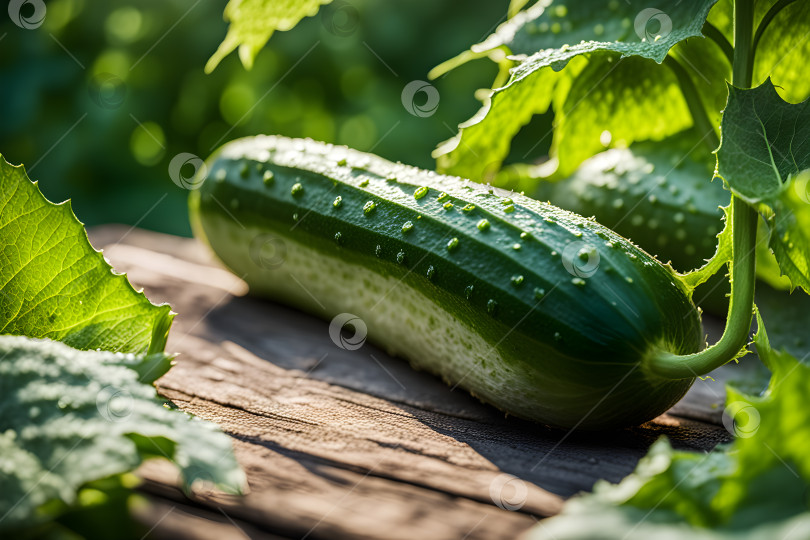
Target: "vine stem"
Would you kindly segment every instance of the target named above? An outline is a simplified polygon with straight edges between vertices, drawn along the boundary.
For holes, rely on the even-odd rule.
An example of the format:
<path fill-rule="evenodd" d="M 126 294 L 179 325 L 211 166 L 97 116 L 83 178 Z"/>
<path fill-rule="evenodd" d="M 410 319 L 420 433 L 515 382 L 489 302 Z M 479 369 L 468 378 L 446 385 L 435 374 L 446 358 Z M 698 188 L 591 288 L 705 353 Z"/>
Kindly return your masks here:
<path fill-rule="evenodd" d="M 760 40 L 765 31 L 774 18 L 786 7 L 797 0 L 780 0 L 775 4 L 773 5 L 763 17 L 755 33 L 752 44 L 752 53 L 755 53 Z"/>
<path fill-rule="evenodd" d="M 732 232 L 732 259 L 730 267 L 731 296 L 727 321 L 723 335 L 717 343 L 700 352 L 688 355 L 678 355 L 661 349 L 648 358 L 648 367 L 652 373 L 666 378 L 681 379 L 704 375 L 736 358 L 747 343 L 753 314 L 756 256 L 755 251 L 758 214 L 744 201 L 732 194 L 730 225 Z M 734 7 L 734 55 L 732 75 L 732 83 L 737 87 L 750 89 L 753 69 L 753 0 L 736 0 Z"/>
<path fill-rule="evenodd" d="M 702 30 L 703 34 L 709 39 L 713 40 L 719 47 L 731 65 L 733 62 L 733 47 L 720 30 L 711 23 L 707 21 Z"/>
<path fill-rule="evenodd" d="M 673 73 L 678 81 L 679 87 L 692 117 L 694 126 L 701 136 L 706 140 L 710 151 L 716 150 L 720 143 L 719 139 L 706 111 L 699 93 L 687 71 L 680 62 L 670 55 L 668 55 L 663 62 Z"/>

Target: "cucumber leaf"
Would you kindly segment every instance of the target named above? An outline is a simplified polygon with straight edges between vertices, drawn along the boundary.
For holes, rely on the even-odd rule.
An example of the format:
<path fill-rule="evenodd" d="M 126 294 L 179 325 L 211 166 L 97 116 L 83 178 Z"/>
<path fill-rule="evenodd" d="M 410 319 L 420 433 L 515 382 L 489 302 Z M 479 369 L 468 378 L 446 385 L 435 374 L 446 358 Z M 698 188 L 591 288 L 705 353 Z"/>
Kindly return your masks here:
<path fill-rule="evenodd" d="M 602 151 L 608 146 L 624 146 L 635 141 L 664 138 L 692 126 L 691 117 L 674 76 L 668 69 L 661 69 L 653 62 L 639 58 L 620 59 L 616 54 L 599 53 L 589 60 L 579 59 L 560 73 L 547 69 L 532 73 L 521 80 L 520 66 L 516 69 L 507 85 L 491 92 L 484 105 L 474 117 L 459 126 L 459 133 L 438 147 L 434 153 L 439 172 L 480 180 L 499 170 L 509 151 L 511 141 L 521 128 L 536 114 L 546 112 L 553 101 L 555 113 L 555 124 L 551 153 L 556 162 L 555 178 L 570 175 L 584 160 Z M 610 134 L 607 141 L 602 134 Z"/>
<path fill-rule="evenodd" d="M 83 226 L 75 217 L 68 202 L 54 204 L 45 199 L 37 185 L 29 180 L 22 166 L 12 166 L 0 156 L 0 284 L 0 333 L 59 340 L 77 349 L 97 349 L 138 353 L 163 351 L 173 315 L 168 305 L 155 306 L 141 293 L 135 291 L 124 275 L 116 274 L 103 258 L 90 244 Z"/>
<path fill-rule="evenodd" d="M 503 24 L 483 42 L 472 47 L 474 53 L 505 46 L 515 55 L 531 55 L 527 61 L 533 64 L 552 65 L 557 71 L 576 55 L 598 51 L 613 51 L 625 56 L 639 56 L 662 62 L 671 47 L 687 38 L 701 36 L 701 29 L 711 8 L 718 0 L 685 0 L 673 3 L 667 0 L 612 0 L 596 7 L 591 0 L 572 0 L 553 2 L 547 0 L 538 2 L 525 11 L 519 13 Z"/>
<path fill-rule="evenodd" d="M 165 354 L 141 355 L 96 351 L 80 351 L 50 340 L 35 340 L 19 336 L 0 336 L 0 507 L 0 531 L 30 526 L 49 519 L 75 502 L 77 489 L 88 482 L 129 471 L 148 457 L 168 457 L 180 468 L 188 487 L 196 480 L 204 480 L 228 492 L 239 493 L 244 483 L 244 475 L 233 457 L 230 439 L 212 424 L 166 408 L 149 383 L 169 366 L 169 359 Z M 144 378 L 138 374 L 152 371 L 152 375 Z M 164 369 L 150 370 L 156 364 L 162 365 Z"/>
<path fill-rule="evenodd" d="M 529 2 L 529 0 L 510 0 L 507 12 L 507 16 L 510 18 L 514 16 L 524 8 Z"/>
<path fill-rule="evenodd" d="M 728 103 L 723 117 L 721 146 L 717 153 L 718 173 L 734 193 L 758 209 L 765 218 L 770 232 L 769 243 L 782 273 L 790 279 L 793 286 L 799 286 L 810 293 L 810 185 L 810 107 L 810 100 L 797 104 L 788 103 L 779 96 L 771 81 L 767 80 L 761 86 L 748 90 L 730 87 Z"/>
<path fill-rule="evenodd" d="M 807 331 L 810 326 L 810 296 L 798 293 L 791 293 L 758 283 L 756 290 L 756 304 L 764 320 L 768 321 L 768 336 L 773 347 L 785 350 L 805 364 L 810 364 L 810 336 Z"/>
<path fill-rule="evenodd" d="M 226 37 L 206 64 L 205 73 L 211 73 L 226 55 L 238 48 L 238 55 L 245 68 L 250 69 L 256 56 L 276 30 L 285 31 L 292 29 L 304 18 L 315 15 L 321 6 L 329 3 L 333 0 L 229 0 L 224 12 L 224 17 L 230 24 Z"/>
<path fill-rule="evenodd" d="M 459 125 L 459 133 L 439 146 L 432 154 L 437 160 L 437 170 L 443 173 L 456 175 L 478 181 L 486 180 L 499 171 L 504 160 L 508 154 L 512 140 L 523 126 L 527 124 L 535 114 L 540 114 L 548 111 L 555 93 L 566 96 L 574 74 L 587 64 L 583 61 L 573 63 L 565 72 L 555 72 L 549 69 L 540 72 L 520 84 L 509 86 L 510 90 L 496 89 L 484 100 L 484 105 L 471 119 Z"/>
<path fill-rule="evenodd" d="M 591 3 L 582 0 L 560 4 L 540 2 L 506 22 L 488 39 L 472 48 L 472 52 L 479 56 L 498 49 L 507 49 L 519 63 L 505 86 L 493 90 L 478 113 L 460 126 L 459 135 L 440 145 L 434 153 L 439 171 L 479 180 L 497 171 L 508 153 L 511 139 L 535 114 L 547 110 L 553 93 L 555 128 L 551 154 L 558 162 L 558 177 L 571 174 L 582 161 L 600 151 L 612 141 L 615 147 L 646 139 L 658 140 L 690 127 L 691 118 L 674 75 L 668 70 L 655 69 L 673 47 L 690 37 L 699 36 L 709 10 L 716 0 L 671 3 L 659 2 L 661 9 L 646 2 L 610 2 L 607 8 L 595 9 Z M 691 69 L 699 69 L 711 88 L 698 87 L 699 91 L 708 93 L 707 106 L 714 117 L 719 118 L 714 106 L 717 91 L 725 92 L 723 81 L 728 66 L 713 61 L 721 56 L 717 46 L 705 40 L 697 40 L 701 44 L 689 47 L 699 52 L 693 58 L 712 58 Z M 571 59 L 587 53 L 589 61 L 566 67 L 567 79 L 548 72 L 561 70 Z M 653 35 L 649 31 L 654 25 L 661 33 Z"/>
<path fill-rule="evenodd" d="M 759 28 L 765 15 L 778 3 L 783 4 L 779 12 L 764 29 L 757 44 L 754 56 L 753 73 L 753 83 L 757 86 L 769 78 L 779 89 L 784 98 L 791 102 L 800 102 L 810 97 L 810 80 L 803 74 L 810 58 L 810 40 L 805 38 L 810 32 L 810 3 L 799 1 L 786 4 L 777 0 L 757 0 L 754 7 L 754 28 Z M 711 11 L 708 19 L 729 41 L 733 41 L 733 0 L 720 0 Z"/>
<path fill-rule="evenodd" d="M 769 78 L 781 89 L 781 93 L 788 101 L 795 102 L 802 101 L 810 97 L 810 80 L 806 72 L 810 54 L 810 40 L 806 38 L 810 33 L 810 2 L 796 1 L 784 7 L 770 22 L 762 34 L 755 55 L 753 78 L 755 83 L 763 82 Z M 777 0 L 770 0 L 756 3 L 756 20 L 759 20 Z"/>
<path fill-rule="evenodd" d="M 729 216 L 731 211 L 731 206 L 722 207 L 724 225 L 722 230 L 717 236 L 717 246 L 714 255 L 701 267 L 685 274 L 678 276 L 687 287 L 691 291 L 707 281 L 716 274 L 732 260 L 733 239 Z"/>
<path fill-rule="evenodd" d="M 586 159 L 602 151 L 608 146 L 624 147 L 635 141 L 659 140 L 689 128 L 693 123 L 675 77 L 669 69 L 662 69 L 655 63 L 643 58 L 633 57 L 622 59 L 611 55 L 605 58 L 593 59 L 574 80 L 564 101 L 555 103 L 555 126 L 551 154 L 559 161 L 557 175 L 569 175 Z"/>
<path fill-rule="evenodd" d="M 770 234 L 764 221 L 760 221 L 758 232 L 756 251 L 756 268 L 757 278 L 766 283 L 773 288 L 782 291 L 790 291 L 793 289 L 790 279 L 783 275 L 772 251 L 768 244 Z"/>
<path fill-rule="evenodd" d="M 85 505 L 76 498 L 89 485 L 116 487 L 116 482 L 103 482 L 131 470 L 148 457 L 168 457 L 180 467 L 189 487 L 195 479 L 204 479 L 232 493 L 240 489 L 245 477 L 233 458 L 230 439 L 212 425 L 166 408 L 150 383 L 170 369 L 171 360 L 163 351 L 173 315 L 168 305 L 155 306 L 133 289 L 124 275 L 116 274 L 89 242 L 85 230 L 72 213 L 69 203 L 53 204 L 44 198 L 36 184 L 29 181 L 22 167 L 11 166 L 0 155 L 0 335 L 0 345 L 0 533 L 11 528 L 15 535 L 41 535 L 48 531 L 64 536 L 68 521 L 82 514 Z M 65 518 L 59 526 L 51 520 Z"/>
<path fill-rule="evenodd" d="M 759 328 L 755 338 L 758 355 L 772 372 L 771 382 L 763 396 L 747 395 L 729 386 L 724 425 L 737 436 L 732 444 L 721 446 L 706 454 L 674 450 L 665 439 L 655 443 L 633 473 L 617 485 L 599 481 L 593 492 L 570 500 L 560 515 L 543 521 L 527 536 L 533 540 L 593 538 L 613 540 L 692 538 L 710 540 L 752 540 L 762 538 L 810 538 L 810 511 L 805 495 L 810 479 L 810 456 L 806 451 L 806 442 L 810 434 L 810 411 L 803 405 L 810 380 L 810 366 L 800 363 L 789 354 L 771 349 L 762 319 L 757 312 Z"/>

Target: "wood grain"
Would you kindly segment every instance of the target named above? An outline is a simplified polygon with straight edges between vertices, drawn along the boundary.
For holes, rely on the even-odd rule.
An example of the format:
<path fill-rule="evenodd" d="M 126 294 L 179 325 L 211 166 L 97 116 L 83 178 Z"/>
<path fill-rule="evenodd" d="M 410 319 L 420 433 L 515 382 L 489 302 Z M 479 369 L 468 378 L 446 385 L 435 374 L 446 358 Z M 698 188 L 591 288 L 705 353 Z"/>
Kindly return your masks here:
<path fill-rule="evenodd" d="M 141 516 L 153 537 L 352 538 L 510 538 L 522 533 L 540 518 L 558 513 L 564 498 L 591 487 L 598 478 L 617 481 L 630 472 L 652 442 L 664 434 L 678 447 L 706 451 L 730 436 L 719 424 L 724 396 L 722 379 L 701 381 L 673 411 L 641 427 L 600 434 L 557 431 L 505 416 L 491 408 L 367 344 L 354 352 L 338 348 L 328 336 L 328 323 L 283 306 L 246 296 L 245 284 L 216 265 L 196 241 L 115 226 L 92 229 L 91 239 L 118 271 L 122 271 L 155 302 L 168 301 L 178 314 L 166 350 L 179 353 L 176 366 L 157 383 L 160 392 L 186 411 L 215 422 L 234 438 L 236 456 L 248 474 L 249 493 L 241 499 L 204 491 L 189 498 L 179 490 L 175 471 L 166 463 L 146 463 L 140 472 L 154 505 Z M 717 321 L 710 321 L 706 329 L 716 334 Z"/>

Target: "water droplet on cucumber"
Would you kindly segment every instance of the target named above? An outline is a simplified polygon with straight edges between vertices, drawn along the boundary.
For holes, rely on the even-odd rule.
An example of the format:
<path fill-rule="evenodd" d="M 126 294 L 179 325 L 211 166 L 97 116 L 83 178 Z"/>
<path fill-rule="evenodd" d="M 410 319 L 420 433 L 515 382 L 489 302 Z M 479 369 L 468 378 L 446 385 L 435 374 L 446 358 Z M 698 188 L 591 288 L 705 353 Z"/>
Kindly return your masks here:
<path fill-rule="evenodd" d="M 430 188 L 423 186 L 417 188 L 414 192 L 413 197 L 417 200 L 418 200 L 426 196 Z"/>
<path fill-rule="evenodd" d="M 497 301 L 493 299 L 489 299 L 487 303 L 487 312 L 493 315 L 496 311 L 498 306 Z"/>

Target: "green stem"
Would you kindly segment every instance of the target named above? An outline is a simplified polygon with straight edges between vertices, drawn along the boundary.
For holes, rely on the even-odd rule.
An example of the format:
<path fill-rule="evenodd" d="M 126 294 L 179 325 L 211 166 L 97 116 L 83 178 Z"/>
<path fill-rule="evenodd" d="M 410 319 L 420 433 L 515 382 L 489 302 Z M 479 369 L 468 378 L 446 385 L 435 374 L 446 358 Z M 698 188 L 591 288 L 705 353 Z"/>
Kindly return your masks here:
<path fill-rule="evenodd" d="M 708 143 L 710 152 L 716 150 L 720 143 L 719 139 L 715 130 L 711 123 L 698 91 L 687 71 L 673 56 L 669 55 L 664 59 L 664 65 L 668 66 L 677 79 L 683 96 L 692 116 L 694 126 L 699 133 Z"/>
<path fill-rule="evenodd" d="M 753 311 L 755 272 L 755 244 L 758 216 L 747 203 L 733 196 L 730 220 L 733 232 L 733 241 L 731 271 L 731 297 L 727 322 L 723 335 L 717 343 L 701 352 L 689 355 L 677 355 L 663 351 L 651 358 L 649 365 L 651 371 L 661 376 L 674 379 L 691 378 L 706 374 L 736 358 L 748 340 Z"/>
<path fill-rule="evenodd" d="M 732 84 L 740 88 L 750 88 L 752 82 L 753 64 L 753 42 L 752 38 L 753 28 L 753 0 L 735 0 L 734 7 L 734 57 L 732 65 Z"/>
<path fill-rule="evenodd" d="M 702 32 L 705 36 L 715 42 L 719 47 L 728 60 L 731 65 L 733 61 L 734 50 L 732 45 L 719 29 L 709 22 L 707 21 L 704 25 Z"/>
<path fill-rule="evenodd" d="M 778 0 L 766 13 L 759 25 L 754 36 L 752 44 L 752 56 L 755 55 L 759 42 L 768 26 L 780 11 L 787 6 L 796 1 L 797 0 Z"/>
<path fill-rule="evenodd" d="M 662 350 L 655 353 L 648 359 L 648 366 L 651 372 L 666 378 L 681 379 L 704 375 L 736 358 L 747 343 L 752 320 L 755 283 L 757 213 L 744 201 L 732 195 L 730 222 L 732 233 L 732 257 L 730 269 L 731 296 L 727 321 L 723 335 L 717 343 L 700 352 L 688 355 L 678 355 Z M 751 84 L 752 66 L 753 0 L 736 0 L 734 8 L 734 41 L 733 84 L 738 87 L 749 88 Z"/>

